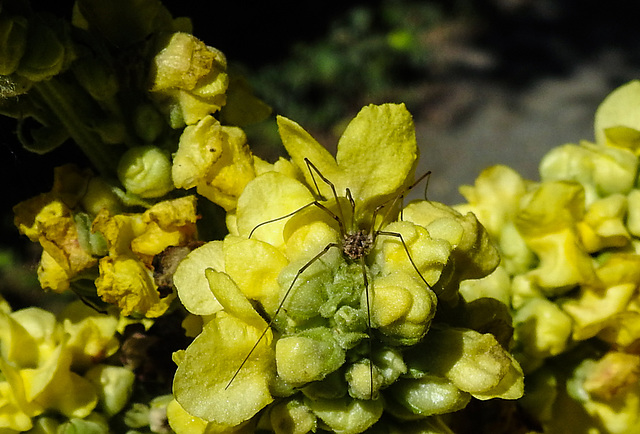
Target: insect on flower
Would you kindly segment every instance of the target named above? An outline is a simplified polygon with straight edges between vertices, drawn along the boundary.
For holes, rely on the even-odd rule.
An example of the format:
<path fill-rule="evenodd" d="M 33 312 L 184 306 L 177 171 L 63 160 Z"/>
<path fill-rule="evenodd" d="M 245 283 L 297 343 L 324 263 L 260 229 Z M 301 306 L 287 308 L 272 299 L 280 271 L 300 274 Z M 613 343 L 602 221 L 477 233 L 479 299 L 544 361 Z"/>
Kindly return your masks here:
<path fill-rule="evenodd" d="M 379 236 L 393 237 L 399 240 L 413 269 L 427 288 L 432 289 L 419 270 L 410 253 L 404 238 L 399 232 L 381 230 L 385 224 L 390 222 L 393 212 L 401 208 L 402 200 L 406 194 L 423 180 L 428 178 L 431 172 L 427 172 L 397 195 L 379 205 L 373 210 L 368 228 L 363 229 L 360 222 L 356 219 L 356 203 L 349 188 L 346 188 L 344 197 L 339 196 L 335 186 L 309 159 L 304 158 L 306 164 L 315 188 L 316 200 L 305 205 L 288 214 L 261 223 L 254 227 L 247 237 L 251 238 L 260 227 L 291 217 L 309 208 L 316 207 L 326 214 L 337 223 L 339 235 L 338 241 L 328 243 L 320 252 L 316 254 L 297 271 L 262 333 L 237 369 L 225 388 L 229 388 L 267 332 L 276 322 L 277 317 L 283 309 L 286 311 L 285 303 L 293 291 L 296 284 L 310 267 L 322 258 L 332 249 L 336 248 L 347 262 L 358 264 L 361 270 L 366 314 L 366 330 L 368 338 L 369 399 L 374 399 L 374 364 L 372 354 L 373 330 L 371 316 L 371 292 L 366 261 L 367 257 L 375 246 Z M 332 199 L 336 202 L 333 207 L 320 191 L 316 176 L 331 189 Z M 401 220 L 403 213 L 399 211 Z"/>

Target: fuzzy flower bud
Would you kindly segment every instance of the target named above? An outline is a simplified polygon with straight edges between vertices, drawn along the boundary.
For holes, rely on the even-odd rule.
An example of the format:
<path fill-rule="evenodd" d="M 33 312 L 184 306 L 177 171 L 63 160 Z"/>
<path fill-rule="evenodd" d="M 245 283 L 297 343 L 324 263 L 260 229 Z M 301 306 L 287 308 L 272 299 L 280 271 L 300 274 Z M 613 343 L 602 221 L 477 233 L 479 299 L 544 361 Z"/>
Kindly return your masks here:
<path fill-rule="evenodd" d="M 168 155 L 157 147 L 151 146 L 141 146 L 129 150 L 122 156 L 118 165 L 118 176 L 121 182 L 128 192 L 139 196 L 143 198 L 153 198 L 163 196 L 173 189 L 173 183 L 171 179 L 171 163 Z"/>

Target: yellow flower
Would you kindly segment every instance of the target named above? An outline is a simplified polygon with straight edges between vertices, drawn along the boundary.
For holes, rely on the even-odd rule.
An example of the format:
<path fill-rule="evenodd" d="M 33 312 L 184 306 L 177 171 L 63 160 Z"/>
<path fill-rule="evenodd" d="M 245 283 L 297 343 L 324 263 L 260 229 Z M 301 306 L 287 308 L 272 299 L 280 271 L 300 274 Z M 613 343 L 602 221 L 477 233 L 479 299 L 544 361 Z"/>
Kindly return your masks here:
<path fill-rule="evenodd" d="M 96 390 L 92 384 L 75 371 L 105 358 L 117 350 L 117 342 L 114 338 L 116 319 L 109 317 L 110 326 L 104 327 L 105 318 L 80 303 L 70 305 L 63 324 L 57 321 L 53 314 L 37 308 L 29 308 L 7 313 L 0 312 L 0 340 L 1 346 L 0 369 L 3 375 L 0 385 L 0 427 L 23 431 L 32 428 L 32 419 L 46 411 L 54 411 L 70 418 L 84 418 L 90 414 L 98 402 Z M 97 331 L 93 325 L 103 323 L 102 330 Z M 74 326 L 66 320 L 72 317 L 76 320 Z M 81 344 L 78 339 L 89 338 L 87 342 Z"/>
<path fill-rule="evenodd" d="M 617 253 L 609 256 L 596 271 L 600 284 L 592 285 L 583 285 L 576 296 L 561 303 L 562 309 L 571 316 L 575 324 L 573 334 L 574 339 L 583 340 L 597 335 L 602 339 L 623 348 L 632 345 L 640 336 L 640 301 L 637 295 L 637 289 L 640 282 L 640 256 L 633 254 Z"/>
<path fill-rule="evenodd" d="M 516 228 L 514 222 L 519 209 L 521 199 L 525 194 L 530 183 L 525 181 L 517 172 L 505 166 L 497 165 L 483 170 L 476 180 L 474 186 L 460 186 L 460 192 L 469 202 L 455 207 L 459 212 L 473 212 L 495 241 L 500 250 L 501 264 L 511 275 L 527 271 L 535 260 L 533 253 L 527 246 L 522 236 Z"/>
<path fill-rule="evenodd" d="M 226 59 L 222 52 L 206 45 L 190 34 L 178 32 L 173 34 L 165 41 L 163 46 L 155 57 L 150 79 L 151 83 L 150 91 L 154 93 L 159 103 L 165 110 L 169 117 L 170 125 L 174 128 L 194 124 L 206 116 L 219 110 L 227 102 L 225 93 L 229 80 L 226 71 L 227 66 Z"/>
<path fill-rule="evenodd" d="M 406 371 L 399 348 L 419 342 L 428 333 L 439 301 L 436 292 L 456 301 L 459 280 L 484 276 L 497 267 L 498 257 L 486 234 L 473 215 L 463 216 L 448 207 L 428 204 L 408 207 L 404 221 L 396 221 L 401 205 L 399 197 L 413 181 L 418 154 L 412 118 L 403 105 L 366 106 L 344 131 L 335 158 L 294 121 L 278 117 L 279 132 L 292 160 L 271 164 L 255 159 L 256 177 L 247 183 L 237 201 L 237 208 L 226 217 L 230 234 L 222 241 L 213 241 L 191 252 L 173 275 L 180 299 L 190 313 L 203 316 L 202 332 L 186 350 L 175 357 L 178 367 L 174 381 L 174 395 L 179 406 L 171 425 L 184 425 L 184 412 L 230 431 L 255 422 L 254 415 L 278 398 L 290 397 L 292 408 L 274 406 L 270 423 L 275 427 L 286 423 L 278 418 L 295 413 L 295 426 L 286 425 L 293 431 L 307 429 L 319 419 L 334 432 L 361 432 L 376 422 L 383 412 L 383 401 L 375 397 Z M 492 378 L 492 385 L 477 393 L 511 399 L 522 392 L 517 386 L 519 368 L 504 368 Z M 352 238 L 359 229 L 372 236 L 372 249 L 349 257 L 341 249 L 344 235 Z M 269 325 L 257 312 L 254 306 L 271 319 Z M 376 332 L 369 348 L 370 325 Z M 297 389 L 303 389 L 305 398 L 298 400 Z M 505 356 L 505 366 L 518 363 Z"/>
<path fill-rule="evenodd" d="M 580 243 L 576 226 L 578 221 L 583 219 L 585 211 L 585 199 L 583 187 L 578 183 L 562 181 L 542 183 L 522 199 L 515 223 L 518 230 L 528 246 L 539 257 L 539 265 L 527 273 L 527 278 L 531 279 L 545 294 L 553 295 L 563 293 L 577 285 L 594 281 L 595 277 L 591 258 Z"/>
<path fill-rule="evenodd" d="M 102 210 L 94 220 L 92 229 L 101 233 L 107 242 L 109 255 L 100 259 L 99 264 L 100 275 L 95 281 L 98 294 L 103 300 L 116 305 L 122 310 L 123 315 L 140 314 L 150 317 L 156 317 L 163 314 L 175 298 L 175 294 L 161 294 L 154 280 L 152 262 L 153 257 L 164 251 L 167 247 L 186 245 L 195 238 L 197 215 L 195 197 L 189 196 L 182 198 L 160 202 L 141 214 L 124 214 L 110 215 L 107 210 Z"/>
<path fill-rule="evenodd" d="M 54 178 L 54 186 L 51 192 L 40 195 L 20 203 L 14 207 L 15 223 L 20 232 L 28 236 L 32 241 L 40 243 L 43 249 L 42 258 L 38 272 L 39 279 L 44 289 L 51 289 L 57 292 L 63 292 L 69 288 L 69 282 L 81 272 L 95 265 L 97 261 L 81 241 L 79 232 L 74 215 L 73 208 L 79 204 L 89 183 L 90 174 L 86 172 L 80 172 L 74 166 L 68 165 L 56 168 Z"/>
<path fill-rule="evenodd" d="M 189 189 L 196 186 L 198 193 L 229 211 L 234 209 L 239 196 L 248 182 L 256 176 L 253 165 L 253 157 L 246 142 L 246 136 L 240 128 L 235 127 L 223 126 L 212 116 L 206 116 L 193 125 L 186 126 L 180 138 L 179 147 L 173 158 L 172 174 L 173 182 L 177 188 Z"/>

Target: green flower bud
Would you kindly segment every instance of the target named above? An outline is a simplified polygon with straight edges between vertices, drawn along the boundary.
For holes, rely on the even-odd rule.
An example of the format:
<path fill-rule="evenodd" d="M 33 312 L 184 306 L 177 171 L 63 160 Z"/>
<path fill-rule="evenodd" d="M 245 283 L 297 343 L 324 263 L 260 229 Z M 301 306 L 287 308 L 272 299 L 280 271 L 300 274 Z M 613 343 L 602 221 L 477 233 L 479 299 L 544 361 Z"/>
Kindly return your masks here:
<path fill-rule="evenodd" d="M 92 98 L 98 101 L 105 101 L 113 97 L 118 90 L 119 86 L 114 70 L 108 65 L 106 61 L 98 57 L 83 57 L 75 61 L 72 68 L 74 75 L 83 88 L 90 94 Z"/>
<path fill-rule="evenodd" d="M 81 200 L 82 207 L 92 216 L 96 215 L 103 209 L 107 209 L 111 215 L 119 214 L 122 210 L 122 203 L 118 197 L 114 192 L 114 188 L 100 177 L 92 177 L 89 181 L 84 195 Z"/>
<path fill-rule="evenodd" d="M 151 143 L 157 140 L 163 131 L 166 124 L 162 116 L 152 104 L 142 104 L 135 108 L 133 121 L 134 129 L 137 136 L 147 143 Z"/>
<path fill-rule="evenodd" d="M 466 406 L 471 399 L 471 395 L 458 389 L 452 382 L 442 377 L 431 375 L 427 375 L 419 379 L 407 379 L 401 380 L 393 384 L 390 389 L 391 395 L 397 402 L 413 414 L 424 416 L 428 416 L 448 413 L 460 410 Z"/>
<path fill-rule="evenodd" d="M 533 298 L 517 311 L 514 317 L 514 323 L 517 342 L 522 346 L 522 350 L 526 356 L 527 362 L 531 359 L 539 359 L 557 355 L 563 352 L 566 348 L 572 333 L 572 319 L 554 303 L 544 298 Z"/>
<path fill-rule="evenodd" d="M 383 350 L 377 351 L 373 354 L 373 361 L 383 379 L 383 383 L 382 387 L 386 387 L 394 382 L 402 375 L 406 373 L 408 369 L 399 350 L 392 348 L 384 348 Z"/>
<path fill-rule="evenodd" d="M 40 23 L 29 28 L 26 50 L 15 73 L 34 81 L 41 81 L 52 77 L 62 71 L 66 66 L 68 53 L 64 43 L 52 28 L 43 23 Z"/>
<path fill-rule="evenodd" d="M 153 146 L 143 146 L 130 149 L 124 154 L 121 159 L 118 166 L 118 177 L 128 192 L 132 193 L 144 198 L 153 198 L 162 196 L 166 194 L 174 188 L 171 176 L 171 162 L 167 154 L 158 148 Z"/>
<path fill-rule="evenodd" d="M 48 417 L 39 417 L 33 421 L 33 427 L 27 432 L 30 434 L 57 434 L 59 425 L 60 425 L 59 421 L 52 417 Z"/>
<path fill-rule="evenodd" d="M 363 359 L 349 366 L 345 374 L 348 385 L 349 396 L 358 399 L 370 399 L 376 396 L 382 384 L 384 379 L 375 365 L 371 365 L 368 359 Z M 373 386 L 371 383 L 373 380 Z"/>
<path fill-rule="evenodd" d="M 128 369 L 122 367 L 103 365 L 97 365 L 89 370 L 84 376 L 95 385 L 98 391 L 100 409 L 109 417 L 116 414 L 123 409 L 128 402 L 131 395 L 135 376 L 133 372 Z"/>
<path fill-rule="evenodd" d="M 298 335 L 279 339 L 276 344 L 276 358 L 278 374 L 283 380 L 292 384 L 303 384 L 314 381 L 322 380 L 325 376 L 339 368 L 345 362 L 345 355 L 344 351 L 333 338 L 330 330 L 325 328 L 317 328 L 304 331 Z"/>
<path fill-rule="evenodd" d="M 109 434 L 110 430 L 106 420 L 101 416 L 93 412 L 91 415 L 84 419 L 73 418 L 58 427 L 57 434 Z"/>
<path fill-rule="evenodd" d="M 442 376 L 450 381 L 459 389 L 469 393 L 476 398 L 484 400 L 492 398 L 513 399 L 521 398 L 523 391 L 523 379 L 522 370 L 511 354 L 505 351 L 492 334 L 482 334 L 471 329 L 451 328 L 444 328 L 430 331 L 420 346 L 415 347 L 408 351 L 405 359 L 410 367 L 429 374 Z M 425 351 L 429 356 L 425 357 Z"/>
<path fill-rule="evenodd" d="M 347 385 L 344 380 L 344 376 L 342 371 L 334 371 L 325 377 L 324 381 L 314 382 L 302 388 L 301 390 L 304 395 L 310 399 L 314 400 L 319 399 L 332 399 L 344 397 L 348 393 Z"/>
<path fill-rule="evenodd" d="M 328 426 L 331 431 L 342 434 L 355 434 L 363 432 L 374 424 L 379 419 L 382 414 L 384 409 L 382 400 L 358 400 L 345 397 L 340 399 L 324 400 L 312 400 L 305 399 L 305 402 L 318 417 Z"/>
<path fill-rule="evenodd" d="M 129 409 L 128 408 L 124 416 L 124 423 L 130 428 L 141 428 L 145 427 L 149 425 L 149 416 L 150 410 L 148 406 L 144 404 L 140 403 L 133 403 Z"/>
<path fill-rule="evenodd" d="M 272 428 L 276 434 L 304 434 L 310 432 L 315 432 L 317 428 L 317 419 L 308 406 L 298 399 L 293 399 L 281 402 L 272 408 L 270 414 L 270 420 Z"/>

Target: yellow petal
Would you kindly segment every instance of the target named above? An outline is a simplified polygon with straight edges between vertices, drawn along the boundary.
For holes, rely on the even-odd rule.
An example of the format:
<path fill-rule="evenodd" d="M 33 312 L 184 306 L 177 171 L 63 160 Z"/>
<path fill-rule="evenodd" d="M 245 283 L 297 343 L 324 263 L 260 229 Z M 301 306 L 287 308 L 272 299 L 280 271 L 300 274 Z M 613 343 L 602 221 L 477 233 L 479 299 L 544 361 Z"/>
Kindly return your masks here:
<path fill-rule="evenodd" d="M 292 160 L 298 167 L 303 174 L 309 186 L 315 186 L 314 181 L 305 162 L 305 158 L 318 168 L 323 175 L 334 182 L 339 182 L 339 169 L 334 157 L 307 132 L 298 124 L 293 121 L 283 117 L 279 116 L 277 120 L 280 136 L 285 147 Z M 313 175 L 317 181 L 321 194 L 326 198 L 332 198 L 332 193 L 328 186 L 320 180 L 314 171 Z M 338 193 L 343 193 L 343 188 L 342 189 Z"/>
<path fill-rule="evenodd" d="M 263 331 L 221 310 L 213 319 L 204 326 L 203 330 L 187 349 L 174 377 L 173 390 L 175 398 L 187 412 L 202 419 L 230 427 L 234 427 L 248 420 L 273 400 L 269 391 L 269 383 L 275 376 L 274 356 L 271 344 L 272 335 L 269 329 L 231 384 L 229 382 L 238 369 L 241 362 L 251 350 Z"/>
<path fill-rule="evenodd" d="M 606 129 L 612 127 L 617 127 L 621 126 L 640 130 L 639 116 L 640 98 L 640 81 L 634 80 L 619 87 L 609 94 L 603 101 L 598 108 L 595 115 L 594 125 L 596 141 L 599 145 L 603 145 L 607 143 Z"/>
<path fill-rule="evenodd" d="M 224 270 L 224 258 L 221 241 L 212 241 L 192 251 L 182 260 L 173 276 L 173 281 L 178 293 L 180 300 L 186 309 L 193 314 L 200 315 L 210 315 L 222 309 L 222 305 L 218 301 L 210 290 L 208 281 L 205 275 L 205 269 L 210 268 L 217 270 Z"/>
<path fill-rule="evenodd" d="M 403 104 L 384 104 L 379 106 L 371 105 L 363 108 L 347 127 L 339 140 L 336 157 L 337 164 L 345 174 L 337 185 L 342 188 L 349 187 L 359 206 L 369 208 L 372 203 L 376 205 L 385 199 L 398 193 L 408 182 L 412 182 L 418 155 L 414 126 L 412 117 Z"/>
<path fill-rule="evenodd" d="M 211 290 L 227 312 L 258 328 L 266 328 L 266 322 L 262 318 L 255 310 L 244 294 L 240 290 L 235 283 L 227 274 L 209 268 L 205 270 L 205 274 L 210 286 Z"/>
<path fill-rule="evenodd" d="M 248 183 L 238 201 L 237 216 L 237 227 L 240 236 L 247 237 L 251 234 L 255 239 L 263 241 L 278 248 L 284 246 L 283 229 L 289 218 L 279 219 L 314 201 L 314 197 L 306 186 L 298 181 L 276 172 L 267 172 Z M 253 229 L 262 224 L 253 234 Z"/>
<path fill-rule="evenodd" d="M 278 280 L 279 273 L 290 261 L 278 250 L 269 244 L 253 239 L 249 239 L 234 243 L 224 243 L 225 265 L 225 271 L 234 281 L 247 298 L 259 301 L 267 312 L 273 312 L 277 307 L 280 295 L 280 287 Z"/>

